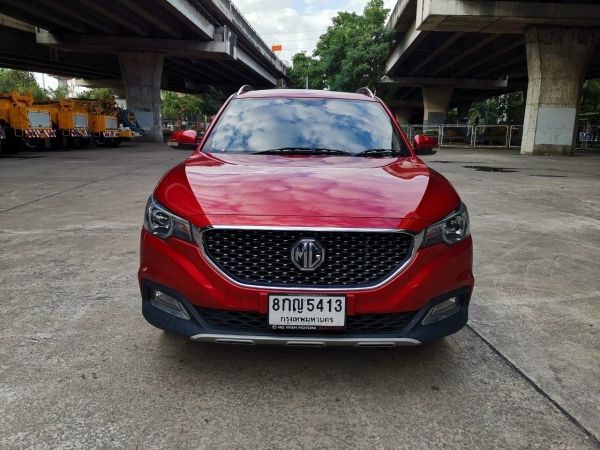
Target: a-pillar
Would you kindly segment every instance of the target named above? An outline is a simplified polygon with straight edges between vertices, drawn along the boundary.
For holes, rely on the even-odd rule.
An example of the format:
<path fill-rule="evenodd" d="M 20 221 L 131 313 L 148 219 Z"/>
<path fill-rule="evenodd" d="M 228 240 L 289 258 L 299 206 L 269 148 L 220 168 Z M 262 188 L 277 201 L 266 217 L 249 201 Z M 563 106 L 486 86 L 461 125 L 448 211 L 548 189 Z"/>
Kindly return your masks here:
<path fill-rule="evenodd" d="M 582 86 L 587 67 L 595 46 L 595 33 L 592 29 L 580 28 L 544 27 L 529 27 L 525 33 L 528 73 L 528 85 L 521 154 L 540 154 L 569 155 L 573 153 L 576 133 L 576 123 Z"/>
<path fill-rule="evenodd" d="M 162 133 L 160 90 L 164 58 L 163 53 L 145 52 L 119 52 L 118 57 L 126 92 L 127 108 L 134 112 L 141 128 L 145 129 L 144 141 L 153 142 L 162 142 L 163 138 Z"/>
<path fill-rule="evenodd" d="M 395 115 L 397 120 L 400 125 L 407 125 L 411 124 L 412 115 L 414 114 L 414 108 L 402 106 L 394 108 Z"/>
<path fill-rule="evenodd" d="M 453 86 L 428 86 L 422 88 L 423 101 L 424 107 L 424 116 L 423 123 L 427 125 L 437 125 L 444 124 L 448 108 L 449 107 L 453 91 Z"/>

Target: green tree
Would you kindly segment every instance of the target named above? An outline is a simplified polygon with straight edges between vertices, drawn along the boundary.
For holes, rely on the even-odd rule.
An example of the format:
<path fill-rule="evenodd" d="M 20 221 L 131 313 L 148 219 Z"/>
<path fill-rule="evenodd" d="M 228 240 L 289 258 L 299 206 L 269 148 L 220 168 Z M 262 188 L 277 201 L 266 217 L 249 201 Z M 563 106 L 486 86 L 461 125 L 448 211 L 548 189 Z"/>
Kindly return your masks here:
<path fill-rule="evenodd" d="M 29 72 L 10 69 L 0 69 L 0 92 L 8 92 L 17 91 L 21 93 L 31 93 L 35 100 L 45 100 L 47 96 L 47 92 L 42 89 L 37 82 L 33 73 Z"/>
<path fill-rule="evenodd" d="M 333 24 L 319 40 L 314 55 L 320 58 L 326 84 L 333 90 L 342 90 L 351 91 L 366 85 L 376 90 L 381 84 L 381 79 L 385 73 L 385 62 L 389 49 L 393 33 L 385 28 L 385 20 L 389 11 L 383 7 L 383 0 L 370 0 L 365 7 L 362 16 L 354 13 L 340 12 L 333 20 Z"/>
<path fill-rule="evenodd" d="M 301 52 L 294 55 L 292 59 L 292 68 L 288 70 L 287 74 L 290 80 L 292 86 L 297 88 L 322 89 L 324 88 L 324 78 L 323 71 L 320 60 L 309 56 L 305 52 Z"/>
<path fill-rule="evenodd" d="M 161 91 L 161 114 L 164 119 L 177 119 L 197 121 L 203 113 L 203 104 L 202 99 L 195 95 L 185 94 L 169 91 Z"/>
<path fill-rule="evenodd" d="M 79 96 L 81 98 L 93 100 L 103 100 L 113 98 L 116 94 L 112 88 L 90 88 L 81 93 Z"/>
<path fill-rule="evenodd" d="M 48 89 L 47 92 L 49 98 L 53 100 L 57 101 L 68 96 L 69 92 L 69 90 L 67 86 L 58 86 L 54 89 Z"/>
<path fill-rule="evenodd" d="M 600 79 L 594 79 L 590 80 L 587 80 L 584 86 L 582 93 L 582 99 L 580 109 L 580 113 L 596 113 L 600 112 Z"/>
<path fill-rule="evenodd" d="M 383 7 L 383 0 L 370 0 L 365 7 L 362 15 L 340 11 L 332 20 L 332 24 L 320 38 L 312 57 L 300 53 L 295 55 L 293 59 L 294 65 L 290 72 L 292 86 L 301 88 L 305 86 L 307 75 L 311 89 L 324 87 L 334 90 L 353 91 L 365 85 L 377 90 L 382 84 L 381 79 L 385 73 L 385 62 L 394 32 L 385 28 L 385 21 L 389 11 Z"/>
<path fill-rule="evenodd" d="M 212 116 L 216 114 L 222 105 L 226 97 L 221 91 L 217 89 L 212 86 L 209 86 L 208 91 L 202 95 L 203 105 L 203 113 L 208 116 Z"/>

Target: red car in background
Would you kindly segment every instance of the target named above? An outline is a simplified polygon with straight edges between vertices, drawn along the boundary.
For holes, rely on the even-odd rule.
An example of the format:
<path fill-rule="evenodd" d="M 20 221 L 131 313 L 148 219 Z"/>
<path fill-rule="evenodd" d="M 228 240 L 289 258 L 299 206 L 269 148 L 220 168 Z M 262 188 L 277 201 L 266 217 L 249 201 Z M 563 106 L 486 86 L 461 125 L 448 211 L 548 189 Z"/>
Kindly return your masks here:
<path fill-rule="evenodd" d="M 472 271 L 472 247 L 467 209 L 448 181 L 418 158 L 387 107 L 365 87 L 356 93 L 301 90 L 255 90 L 244 86 L 224 104 L 194 154 L 165 174 L 148 200 L 141 237 L 141 262 L 139 272 L 143 315 L 152 325 L 202 342 L 323 346 L 390 346 L 415 345 L 454 333 L 465 325 L 474 281 Z"/>
<path fill-rule="evenodd" d="M 177 130 L 170 134 L 167 143 L 167 145 L 173 148 L 180 149 L 192 149 L 197 146 L 199 137 L 199 133 L 195 130 Z"/>

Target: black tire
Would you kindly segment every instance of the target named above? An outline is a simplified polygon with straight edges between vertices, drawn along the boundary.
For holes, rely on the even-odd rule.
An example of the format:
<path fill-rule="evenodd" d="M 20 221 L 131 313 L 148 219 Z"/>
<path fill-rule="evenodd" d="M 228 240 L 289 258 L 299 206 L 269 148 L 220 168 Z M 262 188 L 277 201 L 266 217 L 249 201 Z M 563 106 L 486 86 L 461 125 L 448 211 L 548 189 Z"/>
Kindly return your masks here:
<path fill-rule="evenodd" d="M 79 142 L 76 148 L 82 149 L 90 146 L 91 140 L 90 138 L 79 138 Z"/>
<path fill-rule="evenodd" d="M 10 135 L 5 139 L 0 140 L 0 154 L 15 154 L 20 152 L 21 148 L 20 144 L 17 139 Z"/>
<path fill-rule="evenodd" d="M 19 143 L 22 150 L 29 151 L 36 151 L 40 149 L 43 143 L 43 139 L 37 138 L 21 138 Z"/>
<path fill-rule="evenodd" d="M 63 148 L 67 148 L 69 147 L 68 142 L 68 138 L 65 138 L 59 135 L 56 136 L 58 137 L 53 138 L 49 138 L 50 144 L 50 149 L 53 150 L 57 150 Z"/>
<path fill-rule="evenodd" d="M 11 153 L 10 149 L 12 148 L 8 145 L 7 139 L 0 139 L 0 155 L 5 154 L 9 154 Z"/>
<path fill-rule="evenodd" d="M 104 147 L 108 146 L 108 139 L 103 136 L 96 136 L 98 137 L 94 137 L 93 139 L 95 146 L 100 147 Z"/>
<path fill-rule="evenodd" d="M 122 142 L 120 138 L 112 138 L 114 139 L 110 139 L 108 143 L 108 146 L 112 147 L 116 147 L 115 148 L 120 146 Z"/>

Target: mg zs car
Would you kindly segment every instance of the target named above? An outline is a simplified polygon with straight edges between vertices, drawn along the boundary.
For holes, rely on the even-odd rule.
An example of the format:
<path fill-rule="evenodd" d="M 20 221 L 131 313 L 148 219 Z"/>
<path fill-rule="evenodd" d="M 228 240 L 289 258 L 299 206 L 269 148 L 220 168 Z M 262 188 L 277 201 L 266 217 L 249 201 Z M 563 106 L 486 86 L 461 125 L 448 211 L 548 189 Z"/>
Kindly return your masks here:
<path fill-rule="evenodd" d="M 200 341 L 223 343 L 323 346 L 392 346 L 415 345 L 454 333 L 465 325 L 474 281 L 472 271 L 472 247 L 467 209 L 448 181 L 418 158 L 388 108 L 365 87 L 356 93 L 301 90 L 254 90 L 246 86 L 227 100 L 193 154 L 165 174 L 148 200 L 141 237 L 141 262 L 139 272 L 143 315 L 152 325 Z"/>

